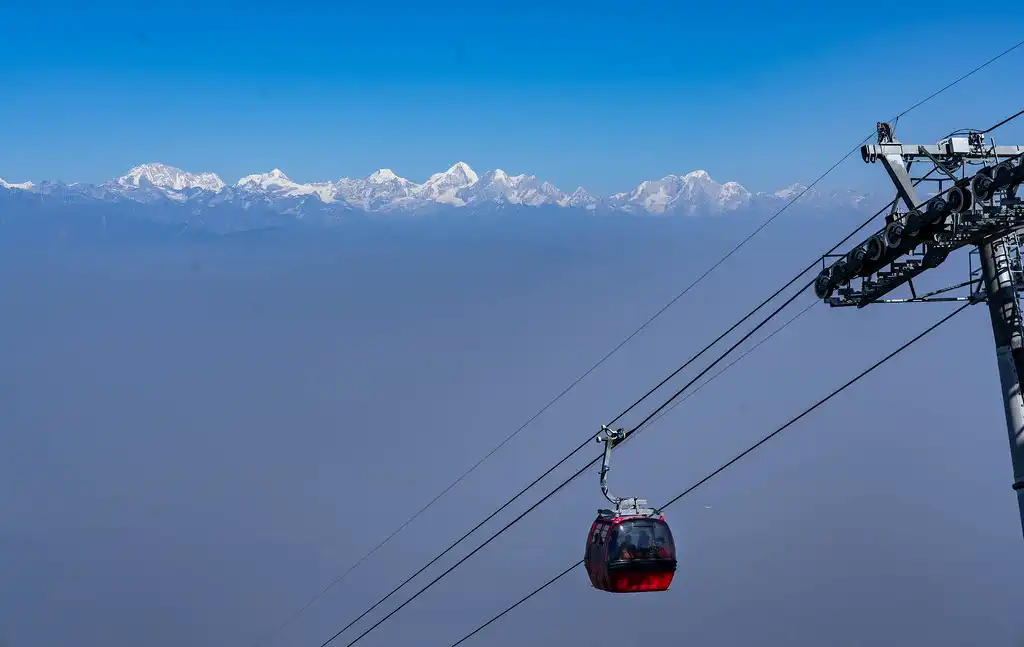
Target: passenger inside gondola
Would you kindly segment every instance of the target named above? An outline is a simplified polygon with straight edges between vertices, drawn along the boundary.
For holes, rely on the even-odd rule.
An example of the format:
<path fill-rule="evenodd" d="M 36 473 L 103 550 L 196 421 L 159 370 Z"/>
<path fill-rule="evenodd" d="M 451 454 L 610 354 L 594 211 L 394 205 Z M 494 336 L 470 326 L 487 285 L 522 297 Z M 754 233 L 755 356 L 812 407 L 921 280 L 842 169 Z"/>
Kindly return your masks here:
<path fill-rule="evenodd" d="M 650 537 L 646 531 L 640 531 L 637 543 L 637 551 L 638 555 L 643 556 L 649 555 L 651 552 L 651 541 Z"/>
<path fill-rule="evenodd" d="M 609 553 L 611 559 L 627 560 L 645 557 L 655 557 L 664 559 L 673 557 L 672 543 L 666 527 L 661 524 L 643 525 L 632 522 L 624 522 L 613 535 Z"/>
<path fill-rule="evenodd" d="M 619 555 L 619 559 L 626 560 L 632 559 L 635 555 L 636 549 L 633 544 L 631 536 L 627 534 L 624 538 Z"/>

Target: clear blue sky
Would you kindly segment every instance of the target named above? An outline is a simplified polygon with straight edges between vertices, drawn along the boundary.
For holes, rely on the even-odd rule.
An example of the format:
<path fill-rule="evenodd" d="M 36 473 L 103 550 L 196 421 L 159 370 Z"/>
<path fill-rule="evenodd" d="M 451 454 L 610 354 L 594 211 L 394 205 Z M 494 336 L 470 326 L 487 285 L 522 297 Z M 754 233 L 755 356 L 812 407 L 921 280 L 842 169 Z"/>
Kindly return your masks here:
<path fill-rule="evenodd" d="M 643 179 L 704 168 L 720 181 L 735 180 L 756 191 L 812 179 L 871 130 L 876 119 L 886 119 L 1021 38 L 1024 6 L 1001 3 L 998 21 L 978 28 L 985 37 L 963 55 L 951 45 L 965 29 L 962 15 L 928 2 L 762 3 L 741 1 L 726 3 L 647 2 L 477 3 L 298 3 L 205 5 L 198 3 L 52 3 L 7 2 L 0 5 L 0 56 L 5 74 L 0 112 L 0 177 L 11 180 L 55 178 L 98 182 L 145 161 L 161 161 L 195 171 L 214 171 L 231 183 L 242 175 L 280 167 L 299 182 L 362 175 L 384 166 L 416 181 L 461 159 L 480 171 L 496 167 L 536 174 L 569 191 L 579 184 L 600 195 L 630 188 Z M 978 97 L 1024 63 L 1024 47 L 947 95 L 912 114 L 899 134 L 931 141 L 962 125 L 984 127 L 1024 105 L 1024 88 L 1006 83 L 988 102 Z M 862 186 L 878 176 L 855 158 L 830 180 L 831 185 Z"/>

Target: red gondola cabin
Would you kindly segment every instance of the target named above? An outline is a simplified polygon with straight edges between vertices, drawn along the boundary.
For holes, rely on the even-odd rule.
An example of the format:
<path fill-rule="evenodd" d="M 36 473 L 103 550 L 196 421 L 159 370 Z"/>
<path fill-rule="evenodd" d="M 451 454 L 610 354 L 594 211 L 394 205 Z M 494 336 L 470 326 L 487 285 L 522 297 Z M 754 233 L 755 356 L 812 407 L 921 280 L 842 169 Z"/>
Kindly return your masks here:
<path fill-rule="evenodd" d="M 666 591 L 673 579 L 677 565 L 674 542 L 668 525 L 661 516 L 653 517 L 642 515 L 623 515 L 610 510 L 601 510 L 590 531 L 584 561 L 592 585 L 599 590 L 618 593 Z"/>

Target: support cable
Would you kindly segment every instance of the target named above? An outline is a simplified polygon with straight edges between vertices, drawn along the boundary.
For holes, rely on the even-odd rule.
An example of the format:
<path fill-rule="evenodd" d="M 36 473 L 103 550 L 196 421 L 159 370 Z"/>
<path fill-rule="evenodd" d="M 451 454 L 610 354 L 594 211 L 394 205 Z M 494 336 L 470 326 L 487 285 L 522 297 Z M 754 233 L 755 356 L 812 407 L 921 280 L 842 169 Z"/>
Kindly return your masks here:
<path fill-rule="evenodd" d="M 629 412 L 764 306 L 778 296 L 816 266 L 824 258 L 833 252 L 896 203 L 896 197 L 881 209 L 877 211 L 830 249 L 821 255 L 735 324 L 632 404 L 609 423 L 610 426 Z M 593 437 L 588 435 L 587 439 L 514 496 L 414 573 L 324 642 L 321 647 L 326 646 L 389 598 L 511 504 L 544 478 L 574 456 L 592 441 Z M 600 454 L 574 474 L 456 563 L 422 588 L 347 645 L 350 647 L 435 584 L 504 532 L 602 458 Z M 805 289 L 813 284 L 813 278 L 797 291 L 734 344 L 651 414 L 626 434 L 629 438 L 717 364 L 796 299 Z"/>
<path fill-rule="evenodd" d="M 597 456 L 478 546 L 407 599 L 346 645 L 350 647 L 367 635 L 466 561 L 579 476 L 603 457 L 603 453 Z M 639 404 L 746 319 L 793 284 L 814 267 L 818 262 L 847 241 L 896 202 L 894 198 L 828 251 L 821 255 L 731 328 L 663 380 L 613 420 L 609 426 Z M 626 440 L 641 430 L 650 420 L 673 402 L 685 391 L 801 295 L 813 283 L 813 279 L 795 292 L 785 301 L 685 385 L 674 393 L 669 399 L 625 434 Z M 589 435 L 586 440 L 543 474 L 444 551 L 336 633 L 320 646 L 325 647 L 335 639 L 461 542 L 538 482 L 581 450 L 593 440 Z"/>
<path fill-rule="evenodd" d="M 757 442 L 670 500 L 659 509 L 667 508 L 692 492 L 786 429 L 794 424 L 867 375 L 906 349 L 972 304 L 965 303 L 913 338 L 905 343 L 847 382 Z M 451 645 L 451 647 L 456 647 L 475 635 L 584 563 L 584 560 L 580 560 L 540 586 Z"/>
<path fill-rule="evenodd" d="M 869 224 L 873 219 L 892 206 L 896 201 L 895 197 L 890 203 L 870 217 L 827 252 L 821 255 L 812 263 L 721 335 L 631 405 L 608 424 L 611 425 L 641 403 L 658 389 L 762 308 L 797 281 L 820 261 Z M 467 538 L 474 532 L 520 497 L 537 483 L 580 451 L 593 439 L 591 435 L 586 440 L 532 482 L 423 567 L 386 595 L 326 641 L 320 647 L 325 647 L 349 628 L 393 595 L 400 589 Z M 479 546 L 414 594 L 399 606 L 353 640 L 347 647 L 353 645 L 453 570 L 459 566 L 542 503 L 556 493 L 602 457 L 598 456 L 557 487 Z M 723 359 L 794 300 L 801 292 L 812 284 L 812 280 L 756 326 L 735 344 L 718 357 L 715 361 L 640 423 L 633 428 L 627 435 L 631 435 L 639 430 L 673 401 L 687 388 Z M 603 359 L 564 391 L 562 395 L 570 389 L 660 314 L 673 302 L 683 295 L 763 228 L 811 187 L 808 187 L 769 219 L 711 268 L 650 319 Z M 897 115 L 896 120 L 917 108 L 1024 44 L 1024 40 L 1005 50 Z M 873 136 L 873 132 L 814 182 L 817 183 Z M 524 426 L 512 434 L 505 442 L 509 440 L 530 422 L 529 420 Z M 563 396 L 559 395 L 547 405 L 545 409 Z M 535 419 L 543 410 L 530 419 Z M 449 489 L 456 484 L 458 480 Z"/>
<path fill-rule="evenodd" d="M 701 275 L 673 298 L 583 373 L 497 445 L 473 464 L 468 470 L 458 477 L 347 569 L 335 578 L 294 613 L 277 626 L 266 638 L 276 634 L 297 618 L 332 588 L 338 584 L 472 473 L 481 465 L 605 362 L 735 253 L 779 216 L 796 201 L 828 175 L 875 134 L 871 133 L 852 149 L 733 248 Z M 1021 41 L 897 115 L 893 122 L 1022 45 Z"/>

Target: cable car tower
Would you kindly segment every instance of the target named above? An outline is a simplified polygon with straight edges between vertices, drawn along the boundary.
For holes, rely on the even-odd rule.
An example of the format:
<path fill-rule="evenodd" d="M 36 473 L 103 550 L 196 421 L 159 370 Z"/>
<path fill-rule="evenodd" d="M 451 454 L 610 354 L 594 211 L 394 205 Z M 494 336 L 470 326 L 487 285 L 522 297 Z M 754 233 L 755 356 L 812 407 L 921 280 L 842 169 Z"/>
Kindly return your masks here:
<path fill-rule="evenodd" d="M 985 141 L 986 131 L 960 131 L 933 145 L 906 144 L 896 140 L 890 123 L 877 123 L 877 143 L 862 146 L 861 153 L 865 163 L 881 162 L 898 192 L 883 228 L 845 254 L 824 257 L 822 270 L 814 282 L 816 295 L 833 307 L 863 307 L 870 304 L 964 301 L 987 302 L 993 331 L 1014 476 L 1013 488 L 1016 492 L 1024 532 L 1024 403 L 1021 378 L 1024 374 L 1024 323 L 1021 316 L 1020 294 L 1024 289 L 1019 233 L 1024 227 L 1024 201 L 1018 193 L 1024 181 L 1024 146 L 997 146 L 994 140 Z M 915 277 L 943 263 L 951 252 L 970 246 L 968 279 L 954 285 L 919 294 L 914 285 Z M 933 196 L 922 201 L 915 189 L 924 181 L 938 186 Z M 905 284 L 910 292 L 909 298 L 882 298 Z M 913 176 L 921 165 L 927 172 Z M 956 290 L 966 290 L 966 294 L 954 296 Z"/>

